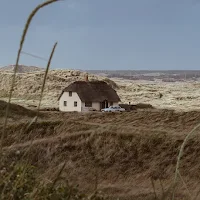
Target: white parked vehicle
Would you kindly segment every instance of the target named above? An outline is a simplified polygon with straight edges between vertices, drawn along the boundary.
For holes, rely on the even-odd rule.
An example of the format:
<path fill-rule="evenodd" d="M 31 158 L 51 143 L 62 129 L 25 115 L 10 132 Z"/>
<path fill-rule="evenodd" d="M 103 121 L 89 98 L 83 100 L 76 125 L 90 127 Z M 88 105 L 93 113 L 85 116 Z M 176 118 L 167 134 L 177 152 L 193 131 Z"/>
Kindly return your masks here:
<path fill-rule="evenodd" d="M 101 109 L 102 112 L 124 112 L 125 110 L 126 109 L 119 107 L 121 106 L 111 106 L 108 108 Z"/>

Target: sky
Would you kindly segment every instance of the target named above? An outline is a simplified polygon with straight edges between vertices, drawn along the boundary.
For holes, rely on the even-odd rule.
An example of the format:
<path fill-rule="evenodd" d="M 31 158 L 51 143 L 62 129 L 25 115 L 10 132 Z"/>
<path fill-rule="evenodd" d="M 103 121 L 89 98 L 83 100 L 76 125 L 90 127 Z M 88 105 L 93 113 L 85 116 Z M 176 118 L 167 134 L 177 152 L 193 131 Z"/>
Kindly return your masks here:
<path fill-rule="evenodd" d="M 51 68 L 93 70 L 97 69 L 106 70 L 167 70 L 174 69 L 178 70 L 195 69 L 200 69 L 200 0 L 65 0 L 53 4 L 40 10 L 33 19 L 24 44 L 23 51 L 48 59 L 49 55 L 54 44 L 57 40 L 58 45 L 52 61 Z M 15 63 L 21 35 L 28 16 L 34 7 L 43 2 L 42 0 L 0 0 L 0 66 L 5 66 Z M 35 66 L 45 67 L 47 63 L 46 61 L 34 58 L 24 54 L 21 54 L 20 64 Z"/>

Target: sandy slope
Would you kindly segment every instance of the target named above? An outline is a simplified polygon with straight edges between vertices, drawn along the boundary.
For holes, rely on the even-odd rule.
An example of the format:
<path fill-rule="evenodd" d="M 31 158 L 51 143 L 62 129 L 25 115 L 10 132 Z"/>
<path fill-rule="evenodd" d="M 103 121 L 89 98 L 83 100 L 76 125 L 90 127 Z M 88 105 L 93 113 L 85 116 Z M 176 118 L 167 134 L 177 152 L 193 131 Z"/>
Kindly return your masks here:
<path fill-rule="evenodd" d="M 41 88 L 44 76 L 44 71 L 36 71 L 38 72 L 21 73 L 17 73 L 16 77 L 16 81 L 13 94 L 13 102 L 26 106 L 27 105 L 37 105 L 39 97 L 41 92 Z M 74 81 L 79 80 L 85 80 L 85 75 L 86 73 L 78 71 L 72 70 L 50 70 L 46 82 L 46 86 L 44 91 L 43 98 L 42 106 L 49 107 L 58 107 L 58 103 L 57 100 L 62 90 Z M 7 71 L 0 71 L 0 99 L 5 100 L 8 95 L 13 74 Z M 90 75 L 90 80 L 96 79 L 100 79 L 96 76 Z"/>
<path fill-rule="evenodd" d="M 121 86 L 118 92 L 123 102 L 140 103 L 149 103 L 158 108 L 164 108 L 180 110 L 200 110 L 200 83 L 192 81 L 184 82 L 175 82 L 171 83 L 169 82 L 143 81 L 136 81 L 116 79 L 111 79 Z M 159 93 L 162 93 L 163 97 L 159 99 Z"/>
<path fill-rule="evenodd" d="M 126 80 L 114 78 L 112 80 L 117 83 L 119 87 L 116 89 L 123 103 L 126 103 L 130 102 L 134 104 L 137 103 L 149 103 L 158 108 L 170 108 L 178 110 L 198 110 L 200 107 L 200 83 L 193 81 L 181 82 L 177 82 L 169 83 L 171 82 L 153 81 L 138 81 Z M 21 105 L 26 106 L 36 106 L 40 95 L 41 87 L 44 75 L 44 71 L 40 70 L 39 72 L 35 67 L 32 72 L 30 66 L 27 70 L 24 66 L 21 70 L 24 73 L 18 73 L 16 77 L 16 84 L 14 90 L 13 97 L 12 101 Z M 72 70 L 50 70 L 46 83 L 46 87 L 44 92 L 42 104 L 43 107 L 58 107 L 58 103 L 57 99 L 63 88 L 67 86 L 74 81 L 79 80 L 84 80 L 85 72 L 83 72 Z M 12 70 L 2 68 L 0 71 L 0 98 L 6 101 L 10 87 L 12 76 Z M 96 75 L 89 74 L 89 80 L 100 80 L 105 79 L 105 77 Z M 161 99 L 159 96 L 160 92 L 163 95 Z"/>

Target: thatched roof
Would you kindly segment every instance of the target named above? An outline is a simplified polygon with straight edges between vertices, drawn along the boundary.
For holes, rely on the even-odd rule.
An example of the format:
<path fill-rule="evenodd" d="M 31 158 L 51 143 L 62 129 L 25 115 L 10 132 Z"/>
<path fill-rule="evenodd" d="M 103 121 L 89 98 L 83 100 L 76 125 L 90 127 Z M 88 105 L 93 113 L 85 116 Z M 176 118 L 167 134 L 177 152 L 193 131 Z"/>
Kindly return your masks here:
<path fill-rule="evenodd" d="M 81 81 L 77 81 L 71 84 L 63 90 L 59 98 L 60 100 L 60 98 L 64 92 L 70 92 L 68 91 L 76 92 L 80 98 L 82 102 L 88 101 L 93 102 L 101 102 L 105 100 L 112 102 L 119 102 L 120 100 L 120 99 L 115 90 L 105 82 L 103 81 Z"/>

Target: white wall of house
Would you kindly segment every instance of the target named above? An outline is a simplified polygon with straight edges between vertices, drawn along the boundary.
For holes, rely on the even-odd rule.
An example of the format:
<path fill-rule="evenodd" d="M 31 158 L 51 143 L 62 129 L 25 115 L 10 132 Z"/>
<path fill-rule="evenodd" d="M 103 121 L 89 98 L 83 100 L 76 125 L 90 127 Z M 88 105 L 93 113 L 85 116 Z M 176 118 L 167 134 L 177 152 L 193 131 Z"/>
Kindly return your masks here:
<path fill-rule="evenodd" d="M 92 102 L 92 106 L 90 106 L 98 111 L 100 111 L 101 107 L 100 105 L 102 104 L 99 102 Z M 89 107 L 85 107 L 85 102 L 82 102 L 82 111 L 88 111 L 89 109 Z M 113 102 L 112 104 L 113 106 L 117 106 L 120 104 L 117 102 Z M 108 107 L 111 106 L 111 102 L 108 102 Z"/>
<path fill-rule="evenodd" d="M 72 96 L 69 96 L 69 92 L 64 92 L 61 97 L 59 101 L 59 109 L 60 111 L 69 112 L 78 111 L 76 112 L 87 111 L 91 107 L 86 107 L 85 104 L 85 102 L 81 102 L 81 101 L 77 93 L 76 92 L 72 92 Z M 92 102 L 92 106 L 90 106 L 98 111 L 100 111 L 101 106 L 99 105 L 102 103 L 98 102 Z M 118 102 L 113 102 L 112 106 L 117 106 L 119 105 Z M 108 102 L 108 107 L 111 106 L 111 102 Z M 77 106 L 75 108 L 74 103 L 75 102 L 77 102 Z M 66 101 L 66 107 L 65 105 L 64 101 L 65 103 Z"/>
<path fill-rule="evenodd" d="M 92 102 L 92 104 L 91 108 L 93 108 L 97 110 L 98 112 L 100 109 L 100 103 L 98 102 Z M 85 106 L 85 102 L 82 102 L 82 111 L 86 111 L 90 108 Z"/>
<path fill-rule="evenodd" d="M 92 105 L 93 108 L 99 111 L 100 109 L 100 102 L 93 102 Z"/>
<path fill-rule="evenodd" d="M 113 106 L 118 106 L 119 104 L 119 102 L 113 102 Z"/>
<path fill-rule="evenodd" d="M 76 111 L 81 112 L 81 109 L 82 103 L 77 93 L 76 92 L 72 92 L 72 96 L 69 96 L 69 92 L 64 92 L 61 97 L 59 101 L 59 109 L 60 111 L 71 112 Z M 77 107 L 74 106 L 74 102 L 77 102 Z M 67 102 L 65 107 L 64 102 L 65 101 Z"/>

